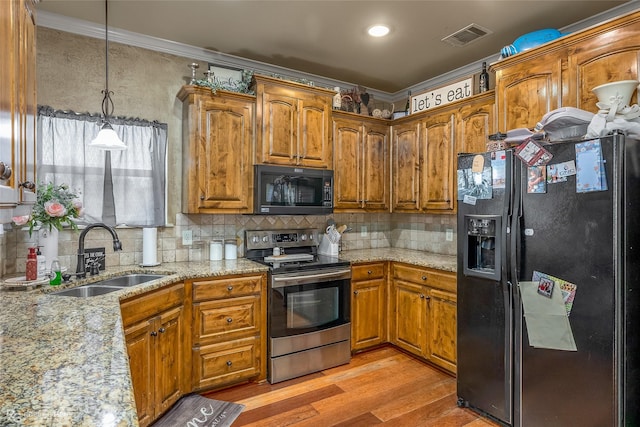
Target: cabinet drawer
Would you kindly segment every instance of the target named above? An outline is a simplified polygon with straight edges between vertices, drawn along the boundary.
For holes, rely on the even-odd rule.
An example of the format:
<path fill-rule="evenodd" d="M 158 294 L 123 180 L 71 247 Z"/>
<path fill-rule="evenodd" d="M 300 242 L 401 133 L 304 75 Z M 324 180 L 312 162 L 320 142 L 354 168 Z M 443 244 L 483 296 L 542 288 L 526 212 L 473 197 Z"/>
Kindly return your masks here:
<path fill-rule="evenodd" d="M 455 274 L 422 267 L 418 267 L 402 264 L 394 263 L 393 268 L 393 278 L 410 282 L 429 286 L 452 292 L 456 292 L 456 278 Z"/>
<path fill-rule="evenodd" d="M 193 281 L 193 298 L 194 302 L 212 299 L 223 299 L 260 293 L 263 280 L 266 280 L 264 275 L 259 275 L 255 276 L 231 276 L 213 280 Z"/>
<path fill-rule="evenodd" d="M 194 347 L 193 354 L 194 384 L 197 389 L 202 389 L 228 385 L 260 375 L 260 361 L 261 357 L 259 340 L 258 336 L 231 341 L 226 343 L 198 347 Z"/>
<path fill-rule="evenodd" d="M 382 263 L 360 264 L 354 264 L 352 267 L 352 281 L 375 279 L 384 277 L 385 271 L 385 263 L 381 262 Z"/>
<path fill-rule="evenodd" d="M 177 284 L 171 285 L 125 300 L 121 302 L 121 310 L 123 325 L 125 328 L 142 320 L 150 318 L 161 312 L 173 307 L 178 306 L 183 304 L 185 294 L 183 282 Z"/>
<path fill-rule="evenodd" d="M 205 341 L 228 340 L 236 337 L 260 334 L 260 297 L 255 295 L 224 300 L 208 301 L 194 304 L 194 345 Z"/>

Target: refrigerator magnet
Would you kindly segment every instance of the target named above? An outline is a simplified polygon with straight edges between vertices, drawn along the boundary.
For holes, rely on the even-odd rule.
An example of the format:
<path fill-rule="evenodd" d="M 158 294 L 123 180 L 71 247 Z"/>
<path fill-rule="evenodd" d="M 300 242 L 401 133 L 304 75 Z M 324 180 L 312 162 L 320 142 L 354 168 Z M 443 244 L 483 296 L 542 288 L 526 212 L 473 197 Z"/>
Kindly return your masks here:
<path fill-rule="evenodd" d="M 576 191 L 580 193 L 598 191 L 604 191 L 608 189 L 607 184 L 602 153 L 601 145 L 599 140 L 575 144 L 576 156 Z"/>
<path fill-rule="evenodd" d="M 544 277 L 539 280 L 537 292 L 541 295 L 542 295 L 548 298 L 551 298 L 555 283 L 554 281 L 548 278 Z"/>
<path fill-rule="evenodd" d="M 562 182 L 566 182 L 567 180 L 566 176 L 561 176 L 559 170 L 559 166 L 558 164 L 555 164 L 551 165 L 547 165 L 546 167 L 547 183 L 551 184 L 556 183 Z"/>
<path fill-rule="evenodd" d="M 528 168 L 527 181 L 527 193 L 546 193 L 546 166 L 533 166 Z"/>
<path fill-rule="evenodd" d="M 529 166 L 535 166 L 546 165 L 550 161 L 553 156 L 549 151 L 545 149 L 537 142 L 531 139 L 526 139 L 523 143 L 516 147 L 514 154 L 522 161 Z"/>

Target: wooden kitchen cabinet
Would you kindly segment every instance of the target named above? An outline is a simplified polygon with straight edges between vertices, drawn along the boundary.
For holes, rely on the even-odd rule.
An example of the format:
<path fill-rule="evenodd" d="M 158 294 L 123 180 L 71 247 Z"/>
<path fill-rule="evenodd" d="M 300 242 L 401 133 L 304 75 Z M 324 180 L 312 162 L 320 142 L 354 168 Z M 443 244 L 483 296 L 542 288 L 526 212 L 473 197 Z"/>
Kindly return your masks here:
<path fill-rule="evenodd" d="M 34 0 L 0 1 L 0 52 L 2 59 L 0 63 L 0 127 L 3 131 L 0 135 L 0 160 L 4 174 L 0 178 L 0 219 L 10 221 L 12 208 L 23 203 L 33 203 L 35 199 L 35 190 L 19 184 L 27 182 L 36 183 L 36 117 L 37 113 L 36 90 L 36 24 L 35 19 L 36 9 Z"/>
<path fill-rule="evenodd" d="M 178 98 L 183 101 L 183 213 L 251 213 L 253 209 L 253 150 L 255 97 L 248 95 L 219 90 L 215 95 L 208 88 L 193 86 L 184 86 L 178 94 Z"/>
<path fill-rule="evenodd" d="M 136 405 L 140 426 L 149 425 L 189 391 L 188 374 L 188 344 L 186 340 L 184 299 L 185 295 L 184 284 L 180 283 L 125 300 L 120 304 Z"/>
<path fill-rule="evenodd" d="M 545 54 L 530 60 L 525 60 L 524 54 L 519 54 L 491 65 L 496 73 L 496 101 L 498 116 L 498 129 L 503 132 L 513 129 L 522 128 L 534 128 L 544 114 L 561 106 L 562 91 L 561 72 L 563 64 L 563 59 L 566 66 L 566 51 L 562 49 L 549 51 Z"/>
<path fill-rule="evenodd" d="M 392 211 L 407 212 L 416 212 L 420 210 L 419 199 L 419 192 L 421 179 L 420 158 L 421 149 L 420 134 L 420 123 L 416 120 L 411 120 L 394 126 L 392 136 L 392 157 L 393 161 L 392 170 Z"/>
<path fill-rule="evenodd" d="M 192 374 L 193 389 L 199 391 L 229 385 L 248 380 L 260 381 L 266 379 L 266 273 L 251 275 L 238 275 L 195 280 L 192 284 L 193 297 Z"/>
<path fill-rule="evenodd" d="M 457 113 L 456 140 L 456 153 L 476 153 L 486 151 L 486 144 L 489 140 L 489 136 L 497 132 L 495 120 L 496 119 L 495 108 L 495 95 L 494 91 L 489 91 L 476 96 L 461 106 Z M 457 168 L 457 158 L 454 158 L 454 172 Z"/>
<path fill-rule="evenodd" d="M 597 113 L 596 96 L 590 91 L 598 85 L 619 80 L 637 80 L 640 62 L 640 12 L 633 12 L 581 31 L 569 34 L 556 40 L 499 61 L 490 66 L 496 73 L 496 96 L 498 120 L 498 129 L 503 132 L 517 128 L 533 128 L 541 119 L 545 113 L 561 107 L 574 107 Z M 637 93 L 631 100 L 632 104 L 637 102 Z"/>
<path fill-rule="evenodd" d="M 392 138 L 392 189 L 392 212 L 455 213 L 457 153 L 464 152 L 484 152 L 489 135 L 495 131 L 494 92 L 490 91 L 473 97 L 404 119 L 400 119 L 393 125 Z"/>
<path fill-rule="evenodd" d="M 351 287 L 352 291 L 351 302 L 351 341 L 352 351 L 360 351 L 387 342 L 387 267 L 387 262 L 376 262 L 356 264 L 352 265 L 352 272 Z"/>
<path fill-rule="evenodd" d="M 332 148 L 330 130 L 330 122 L 333 91 L 260 75 L 254 75 L 254 85 L 256 93 L 256 119 L 257 127 L 256 150 L 256 163 L 272 164 L 332 169 Z"/>
<path fill-rule="evenodd" d="M 389 136 L 390 132 L 388 124 L 382 119 L 356 117 L 348 113 L 333 112 L 334 167 L 334 211 L 339 212 L 389 212 L 390 206 L 389 191 L 390 183 Z"/>
<path fill-rule="evenodd" d="M 456 117 L 457 108 L 445 108 L 439 112 L 427 115 L 421 122 L 421 135 L 420 139 L 421 149 L 421 157 L 420 167 L 421 171 L 420 204 L 421 210 L 443 212 L 452 211 L 454 206 L 454 177 L 456 169 L 454 165 Z"/>
<path fill-rule="evenodd" d="M 452 373 L 456 372 L 456 274 L 400 263 L 392 263 L 391 308 L 390 337 L 391 343 L 428 361 Z"/>

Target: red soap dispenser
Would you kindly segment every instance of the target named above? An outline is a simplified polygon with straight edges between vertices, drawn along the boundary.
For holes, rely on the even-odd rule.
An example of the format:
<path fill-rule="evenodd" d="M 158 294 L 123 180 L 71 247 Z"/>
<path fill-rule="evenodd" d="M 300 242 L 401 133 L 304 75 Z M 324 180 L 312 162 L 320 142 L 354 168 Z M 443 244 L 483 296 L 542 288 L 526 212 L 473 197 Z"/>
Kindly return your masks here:
<path fill-rule="evenodd" d="M 30 247 L 26 263 L 26 271 L 25 275 L 27 281 L 32 281 L 37 279 L 38 268 L 37 267 L 37 256 L 35 247 Z"/>

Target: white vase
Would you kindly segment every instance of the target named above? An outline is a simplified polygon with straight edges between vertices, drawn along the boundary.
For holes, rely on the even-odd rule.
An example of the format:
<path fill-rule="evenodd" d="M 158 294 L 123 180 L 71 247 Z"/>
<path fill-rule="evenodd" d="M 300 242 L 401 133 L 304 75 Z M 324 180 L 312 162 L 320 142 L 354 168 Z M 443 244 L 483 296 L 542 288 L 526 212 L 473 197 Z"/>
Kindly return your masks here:
<path fill-rule="evenodd" d="M 50 272 L 51 263 L 54 259 L 58 257 L 58 248 L 59 230 L 53 226 L 50 231 L 48 226 L 42 226 L 38 232 L 38 244 L 40 247 L 41 254 L 45 256 L 46 264 L 46 270 Z"/>

